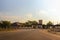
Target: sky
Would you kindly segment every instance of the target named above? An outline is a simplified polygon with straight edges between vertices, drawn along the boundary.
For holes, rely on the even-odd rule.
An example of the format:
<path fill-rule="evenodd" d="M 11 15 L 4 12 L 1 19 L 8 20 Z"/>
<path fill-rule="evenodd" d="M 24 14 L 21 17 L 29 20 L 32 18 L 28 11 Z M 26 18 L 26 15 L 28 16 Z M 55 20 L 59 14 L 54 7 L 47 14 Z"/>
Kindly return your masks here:
<path fill-rule="evenodd" d="M 55 24 L 60 23 L 60 0 L 0 0 L 0 20 L 7 20 L 13 22 L 25 22 L 29 20 L 34 20 L 38 21 L 39 20 L 43 20 L 44 25 L 45 24 L 49 21 L 51 21 Z"/>

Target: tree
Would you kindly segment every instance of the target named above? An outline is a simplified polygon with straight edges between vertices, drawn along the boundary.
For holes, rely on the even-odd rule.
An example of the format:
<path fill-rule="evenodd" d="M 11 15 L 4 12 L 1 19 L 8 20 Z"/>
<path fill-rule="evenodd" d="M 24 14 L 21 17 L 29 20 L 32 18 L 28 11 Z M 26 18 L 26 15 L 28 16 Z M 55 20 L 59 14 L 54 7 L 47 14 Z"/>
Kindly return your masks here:
<path fill-rule="evenodd" d="M 54 24 L 50 21 L 47 23 L 47 28 L 48 28 Z"/>
<path fill-rule="evenodd" d="M 50 21 L 46 24 L 48 25 L 52 25 L 54 24 Z"/>
<path fill-rule="evenodd" d="M 28 27 L 34 25 L 38 24 L 38 22 L 34 21 L 29 21 L 25 23 Z"/>
<path fill-rule="evenodd" d="M 29 26 L 30 25 L 32 25 L 35 24 L 33 25 L 39 24 L 35 21 L 28 21 Z"/>
<path fill-rule="evenodd" d="M 32 25 L 32 21 L 29 21 L 25 23 L 29 24 L 27 25 Z"/>
<path fill-rule="evenodd" d="M 11 24 L 10 21 L 1 21 L 1 23 L 0 23 L 2 28 L 9 28 Z"/>
<path fill-rule="evenodd" d="M 32 25 L 33 24 L 35 25 L 39 23 L 36 21 L 32 21 Z"/>
<path fill-rule="evenodd" d="M 28 27 L 31 27 L 32 23 L 32 21 L 28 21 L 24 24 Z"/>

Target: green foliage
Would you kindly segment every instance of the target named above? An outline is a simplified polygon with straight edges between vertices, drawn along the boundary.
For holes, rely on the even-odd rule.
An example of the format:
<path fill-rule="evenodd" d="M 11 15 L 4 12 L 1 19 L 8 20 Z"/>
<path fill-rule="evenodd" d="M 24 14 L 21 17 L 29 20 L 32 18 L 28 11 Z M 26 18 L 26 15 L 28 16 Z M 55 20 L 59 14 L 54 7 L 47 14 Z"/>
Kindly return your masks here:
<path fill-rule="evenodd" d="M 26 27 L 32 27 L 32 25 L 35 25 L 39 23 L 36 21 L 27 21 L 29 22 L 25 22 Z"/>
<path fill-rule="evenodd" d="M 50 20 L 47 24 L 46 28 L 48 28 L 46 29 L 51 28 L 49 27 L 53 25 L 53 24 Z"/>
<path fill-rule="evenodd" d="M 0 27 L 3 28 L 9 28 L 11 24 L 10 21 L 1 21 L 0 23 Z"/>
<path fill-rule="evenodd" d="M 28 25 L 37 24 L 39 24 L 35 21 L 29 21 L 25 23 Z"/>
<path fill-rule="evenodd" d="M 52 25 L 54 24 L 50 21 L 46 24 L 48 25 Z"/>

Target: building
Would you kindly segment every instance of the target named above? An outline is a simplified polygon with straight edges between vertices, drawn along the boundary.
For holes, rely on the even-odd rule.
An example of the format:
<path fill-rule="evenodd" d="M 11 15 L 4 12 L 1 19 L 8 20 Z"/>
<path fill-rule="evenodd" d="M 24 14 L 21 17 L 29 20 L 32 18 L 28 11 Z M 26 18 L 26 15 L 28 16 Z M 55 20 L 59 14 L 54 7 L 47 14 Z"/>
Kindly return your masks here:
<path fill-rule="evenodd" d="M 19 28 L 20 27 L 20 23 L 19 22 L 15 22 L 10 25 L 14 28 Z"/>
<path fill-rule="evenodd" d="M 42 22 L 44 21 L 40 20 L 39 20 L 38 24 L 38 28 L 42 28 Z"/>
<path fill-rule="evenodd" d="M 39 24 L 43 25 L 42 24 L 42 20 L 39 20 Z"/>
<path fill-rule="evenodd" d="M 37 24 L 32 25 L 33 28 L 44 28 L 42 26 L 42 22 L 44 21 L 40 20 L 39 20 Z"/>

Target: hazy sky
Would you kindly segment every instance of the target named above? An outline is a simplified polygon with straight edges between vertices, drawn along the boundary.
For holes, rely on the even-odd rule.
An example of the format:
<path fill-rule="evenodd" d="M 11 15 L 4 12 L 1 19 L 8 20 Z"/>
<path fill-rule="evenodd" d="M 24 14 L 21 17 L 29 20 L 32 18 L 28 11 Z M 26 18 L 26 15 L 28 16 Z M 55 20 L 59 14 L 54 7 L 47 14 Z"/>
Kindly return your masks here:
<path fill-rule="evenodd" d="M 54 23 L 60 23 L 60 0 L 0 0 L 0 20 L 8 20 L 14 22 L 15 21 L 24 22 L 28 20 L 37 20 L 41 19 L 45 22 L 43 23 L 47 23 L 49 20 L 53 22 Z"/>

